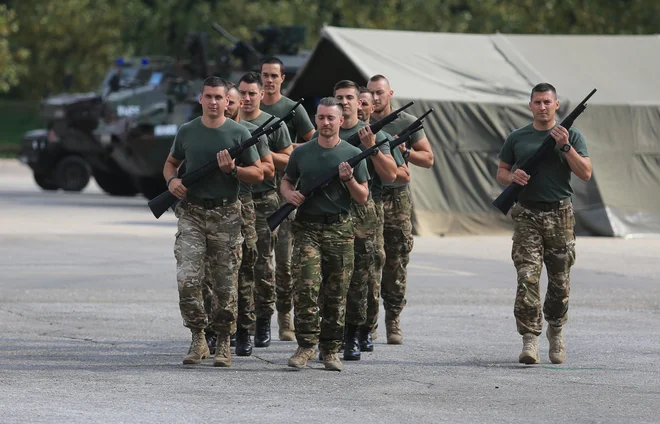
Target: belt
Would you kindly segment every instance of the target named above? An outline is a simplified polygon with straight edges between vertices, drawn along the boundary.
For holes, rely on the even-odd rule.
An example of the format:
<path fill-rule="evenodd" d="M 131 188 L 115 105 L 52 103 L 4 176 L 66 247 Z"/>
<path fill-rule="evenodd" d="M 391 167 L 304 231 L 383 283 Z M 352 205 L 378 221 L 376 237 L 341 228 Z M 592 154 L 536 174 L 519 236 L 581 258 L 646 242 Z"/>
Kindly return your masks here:
<path fill-rule="evenodd" d="M 252 201 L 252 193 L 246 193 L 248 194 L 239 195 L 239 200 L 243 203 L 248 203 Z"/>
<path fill-rule="evenodd" d="M 314 215 L 310 215 L 298 213 L 297 212 L 296 219 L 298 221 L 309 223 L 330 224 L 340 223 L 344 221 L 350 217 L 350 214 L 346 213 L 336 214 Z"/>
<path fill-rule="evenodd" d="M 382 191 L 382 197 L 383 195 L 396 194 L 400 193 L 406 190 L 406 186 L 396 187 L 391 187 L 383 186 Z"/>
<path fill-rule="evenodd" d="M 521 205 L 529 209 L 537 210 L 542 211 L 547 211 L 558 210 L 572 203 L 571 198 L 568 198 L 553 202 L 522 201 L 519 202 Z"/>
<path fill-rule="evenodd" d="M 270 190 L 262 192 L 252 192 L 252 198 L 256 200 L 257 199 L 261 199 L 276 191 L 273 189 L 271 190 Z"/>
<path fill-rule="evenodd" d="M 199 198 L 192 196 L 187 196 L 186 199 L 191 204 L 202 207 L 206 209 L 213 209 L 219 207 L 230 205 L 237 201 L 237 195 L 230 198 L 225 198 L 205 199 Z"/>

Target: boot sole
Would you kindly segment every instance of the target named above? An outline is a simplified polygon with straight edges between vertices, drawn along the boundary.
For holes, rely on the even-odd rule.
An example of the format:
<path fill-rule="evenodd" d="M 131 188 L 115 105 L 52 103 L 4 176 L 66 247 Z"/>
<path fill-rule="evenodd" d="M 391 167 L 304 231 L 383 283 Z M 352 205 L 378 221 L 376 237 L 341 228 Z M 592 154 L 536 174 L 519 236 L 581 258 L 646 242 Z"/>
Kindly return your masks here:
<path fill-rule="evenodd" d="M 215 367 L 230 367 L 231 365 L 231 363 L 219 362 L 214 362 L 213 365 Z"/>
<path fill-rule="evenodd" d="M 253 355 L 251 349 L 250 351 L 244 352 L 235 352 L 235 355 L 238 356 L 245 357 Z"/>
<path fill-rule="evenodd" d="M 347 361 L 357 361 L 361 360 L 361 357 L 359 356 L 349 357 L 343 356 L 343 359 Z"/>
<path fill-rule="evenodd" d="M 525 364 L 529 365 L 538 364 L 540 363 L 539 359 L 536 358 L 530 355 L 526 355 L 519 357 L 519 362 Z"/>

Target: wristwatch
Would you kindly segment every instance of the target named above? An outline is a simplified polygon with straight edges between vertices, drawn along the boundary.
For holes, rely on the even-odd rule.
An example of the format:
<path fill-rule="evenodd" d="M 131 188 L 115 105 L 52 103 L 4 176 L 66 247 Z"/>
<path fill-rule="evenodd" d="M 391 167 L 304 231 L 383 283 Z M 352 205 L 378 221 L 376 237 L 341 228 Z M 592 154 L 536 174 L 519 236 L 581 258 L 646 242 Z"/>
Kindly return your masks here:
<path fill-rule="evenodd" d="M 377 156 L 379 151 L 379 149 L 377 148 L 370 154 L 373 156 Z"/>
<path fill-rule="evenodd" d="M 229 174 L 228 172 L 228 175 L 232 176 L 232 177 L 236 176 L 238 171 L 236 165 Z"/>
<path fill-rule="evenodd" d="M 171 177 L 167 180 L 166 185 L 168 188 L 170 183 L 173 179 L 174 179 L 178 177 L 179 176 L 175 175 Z"/>
<path fill-rule="evenodd" d="M 568 152 L 571 148 L 571 147 L 570 143 L 568 143 L 566 144 L 559 149 L 563 152 Z"/>
<path fill-rule="evenodd" d="M 408 159 L 410 155 L 410 149 L 406 149 L 402 154 L 402 155 L 404 159 Z"/>

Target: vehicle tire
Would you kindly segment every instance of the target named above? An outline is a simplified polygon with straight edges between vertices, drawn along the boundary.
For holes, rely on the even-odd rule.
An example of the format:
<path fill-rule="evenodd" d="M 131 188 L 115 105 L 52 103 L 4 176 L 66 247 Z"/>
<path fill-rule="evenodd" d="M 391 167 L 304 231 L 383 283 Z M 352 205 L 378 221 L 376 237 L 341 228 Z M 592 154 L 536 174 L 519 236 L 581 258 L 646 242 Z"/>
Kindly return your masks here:
<path fill-rule="evenodd" d="M 58 190 L 58 186 L 54 179 L 48 177 L 44 174 L 37 173 L 33 173 L 34 179 L 37 185 L 44 190 L 51 191 Z"/>
<path fill-rule="evenodd" d="M 84 189 L 87 185 L 91 176 L 91 168 L 89 164 L 86 160 L 79 156 L 70 155 L 63 158 L 56 165 L 54 174 L 57 185 L 65 191 L 78 192 Z"/>
<path fill-rule="evenodd" d="M 98 169 L 93 169 L 93 176 L 98 186 L 108 194 L 114 196 L 135 196 L 139 191 L 130 176 L 122 172 L 117 172 L 115 173 L 103 171 Z"/>
<path fill-rule="evenodd" d="M 138 188 L 145 198 L 151 200 L 167 190 L 166 181 L 161 177 L 140 177 L 136 179 Z"/>

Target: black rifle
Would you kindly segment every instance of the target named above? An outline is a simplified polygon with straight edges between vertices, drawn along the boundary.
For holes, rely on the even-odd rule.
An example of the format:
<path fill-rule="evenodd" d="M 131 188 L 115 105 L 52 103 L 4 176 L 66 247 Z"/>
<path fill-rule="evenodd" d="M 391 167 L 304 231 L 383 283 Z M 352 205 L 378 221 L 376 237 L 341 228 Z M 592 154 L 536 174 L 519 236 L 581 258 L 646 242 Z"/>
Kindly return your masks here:
<path fill-rule="evenodd" d="M 307 198 L 313 194 L 318 190 L 328 185 L 339 173 L 338 168 L 334 167 L 316 180 L 308 190 L 300 190 L 301 194 Z M 288 215 L 296 209 L 296 206 L 290 203 L 286 203 L 278 208 L 276 211 L 267 218 L 267 222 L 271 231 L 274 231 Z M 423 126 L 421 122 L 416 122 L 404 130 L 392 141 L 391 148 L 395 148 L 399 145 L 406 142 L 414 132 L 421 130 Z M 368 157 L 380 146 L 390 141 L 386 138 L 378 143 L 346 161 L 349 165 L 353 168 L 362 160 Z"/>
<path fill-rule="evenodd" d="M 553 151 L 556 144 L 555 140 L 550 133 L 544 140 L 542 144 L 533 155 L 526 161 L 519 168 L 529 175 L 533 173 L 548 154 Z M 517 200 L 519 195 L 524 187 L 516 183 L 512 183 L 491 203 L 506 216 L 510 209 Z M 589 95 L 576 106 L 576 108 L 559 124 L 569 130 L 578 116 L 586 109 L 586 102 L 597 90 L 593 89 Z"/>
<path fill-rule="evenodd" d="M 285 116 L 279 119 L 272 125 L 267 128 L 255 129 L 250 138 L 239 145 L 228 149 L 231 158 L 235 159 L 246 150 L 259 142 L 260 137 L 269 135 L 276 131 L 282 124 L 292 119 L 295 113 L 295 109 L 303 100 L 302 98 Z M 186 173 L 182 178 L 182 182 L 185 187 L 189 188 L 213 173 L 220 171 L 217 160 L 215 159 L 196 169 Z M 162 193 L 147 203 L 155 218 L 159 218 L 170 207 L 179 200 L 169 190 Z"/>
<path fill-rule="evenodd" d="M 369 125 L 373 134 L 375 134 L 383 129 L 382 128 L 397 119 L 399 114 L 401 112 L 414 104 L 414 102 L 410 102 L 402 107 L 392 112 L 388 115 L 377 121 Z M 350 144 L 356 147 L 361 143 L 358 133 L 355 133 L 346 140 Z"/>

